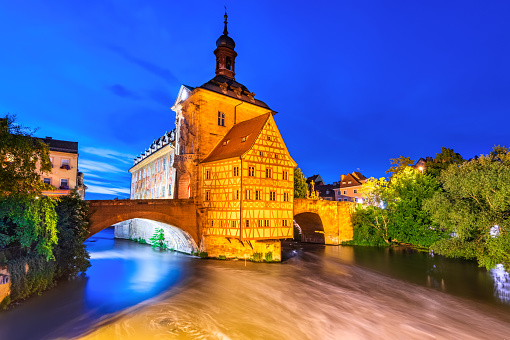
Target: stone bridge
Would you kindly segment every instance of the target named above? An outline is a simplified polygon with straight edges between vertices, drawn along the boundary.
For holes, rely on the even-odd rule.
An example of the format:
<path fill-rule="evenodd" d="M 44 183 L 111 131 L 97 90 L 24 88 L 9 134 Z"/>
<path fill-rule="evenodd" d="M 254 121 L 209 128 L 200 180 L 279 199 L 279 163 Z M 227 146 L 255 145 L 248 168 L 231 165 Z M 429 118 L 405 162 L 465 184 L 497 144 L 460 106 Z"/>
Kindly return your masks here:
<path fill-rule="evenodd" d="M 353 232 L 351 217 L 354 207 L 354 203 L 347 202 L 305 199 L 294 199 L 294 219 L 301 229 L 301 241 L 305 242 L 322 243 L 332 245 L 338 245 L 343 241 L 352 240 Z"/>
<path fill-rule="evenodd" d="M 159 199 L 145 200 L 95 200 L 89 201 L 90 224 L 88 237 L 108 227 L 121 222 L 137 218 L 146 219 L 169 224 L 187 232 L 199 247 L 201 247 L 202 235 L 200 218 L 198 210 L 193 199 Z M 303 242 L 308 242 L 337 245 L 343 241 L 352 239 L 353 232 L 350 216 L 354 207 L 354 203 L 321 200 L 301 199 L 294 199 L 294 219 L 300 228 Z"/>
<path fill-rule="evenodd" d="M 155 199 L 149 200 L 145 199 L 143 200 L 93 200 L 89 201 L 90 224 L 88 237 L 89 237 L 104 229 L 117 223 L 136 218 L 141 218 L 169 224 L 179 228 L 190 234 L 198 246 L 200 236 L 197 210 L 193 199 Z"/>

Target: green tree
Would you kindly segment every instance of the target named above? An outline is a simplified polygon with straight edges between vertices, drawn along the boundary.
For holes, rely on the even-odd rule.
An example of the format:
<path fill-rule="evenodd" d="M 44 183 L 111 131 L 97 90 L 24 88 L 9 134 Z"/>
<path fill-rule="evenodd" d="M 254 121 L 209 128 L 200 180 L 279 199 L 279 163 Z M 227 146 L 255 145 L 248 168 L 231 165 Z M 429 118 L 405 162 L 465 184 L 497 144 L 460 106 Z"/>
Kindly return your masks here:
<path fill-rule="evenodd" d="M 296 168 L 294 172 L 294 197 L 297 198 L 307 198 L 307 191 L 308 187 L 306 182 L 306 178 L 299 168 Z"/>
<path fill-rule="evenodd" d="M 362 245 L 379 245 L 395 243 L 408 243 L 422 247 L 427 247 L 442 238 L 444 234 L 432 225 L 429 212 L 423 210 L 423 200 L 430 197 L 439 189 L 439 185 L 433 176 L 427 175 L 406 165 L 393 175 L 389 183 L 383 178 L 379 179 L 371 178 L 364 183 L 361 190 L 364 205 L 359 205 L 352 218 L 354 230 L 354 243 Z"/>
<path fill-rule="evenodd" d="M 450 164 L 461 164 L 465 161 L 462 156 L 458 153 L 453 151 L 455 150 L 443 147 L 441 153 L 436 154 L 436 157 L 430 161 L 427 161 L 426 164 L 427 173 L 435 177 L 438 177 L 442 171 L 448 168 Z"/>
<path fill-rule="evenodd" d="M 158 229 L 156 229 L 154 234 L 153 235 L 150 239 L 153 248 L 167 249 L 165 242 L 164 229 L 162 228 Z"/>
<path fill-rule="evenodd" d="M 23 195 L 28 194 L 39 195 L 42 190 L 51 190 L 51 187 L 45 184 L 39 174 L 51 172 L 51 164 L 49 156 L 49 147 L 42 141 L 31 137 L 35 131 L 21 125 L 15 124 L 15 116 L 7 115 L 4 119 L 0 119 L 0 195 L 7 196 L 17 194 Z"/>
<path fill-rule="evenodd" d="M 392 175 L 396 174 L 405 169 L 406 167 L 414 165 L 415 161 L 407 157 L 399 156 L 401 157 L 390 159 L 390 163 L 392 166 L 384 173 Z"/>
<path fill-rule="evenodd" d="M 460 165 L 452 165 L 442 172 L 439 179 L 443 186 L 444 191 L 435 193 L 433 197 L 426 202 L 425 207 L 430 213 L 434 222 L 451 234 L 449 238 L 436 242 L 432 247 L 436 252 L 447 256 L 477 259 L 480 266 L 491 268 L 500 263 L 504 264 L 508 271 L 510 264 L 510 161 L 507 161 L 508 153 L 504 147 L 494 147 L 493 153 L 487 156 L 482 156 Z"/>
<path fill-rule="evenodd" d="M 56 212 L 58 219 L 57 227 L 58 231 L 58 244 L 54 251 L 56 262 L 56 278 L 67 278 L 76 276 L 80 272 L 84 272 L 90 266 L 89 255 L 84 244 L 89 230 L 88 203 L 80 198 L 75 190 L 68 195 L 61 197 L 56 208 Z"/>
<path fill-rule="evenodd" d="M 34 250 L 48 260 L 54 258 L 53 249 L 58 240 L 57 235 L 57 216 L 55 211 L 55 207 L 57 203 L 55 199 L 46 196 L 36 197 L 28 195 L 13 194 L 9 196 L 0 196 L 0 248 L 19 245 L 29 251 Z"/>

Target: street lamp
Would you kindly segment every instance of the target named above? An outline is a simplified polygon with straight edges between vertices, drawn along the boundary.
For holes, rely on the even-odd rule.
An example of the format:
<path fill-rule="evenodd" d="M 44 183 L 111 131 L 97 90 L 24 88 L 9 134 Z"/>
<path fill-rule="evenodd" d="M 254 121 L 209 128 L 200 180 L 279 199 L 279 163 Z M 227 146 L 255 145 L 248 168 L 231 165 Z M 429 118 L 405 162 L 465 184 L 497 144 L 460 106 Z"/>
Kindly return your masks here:
<path fill-rule="evenodd" d="M 424 170 L 422 166 L 421 166 L 418 168 L 421 173 L 423 173 L 423 169 Z"/>

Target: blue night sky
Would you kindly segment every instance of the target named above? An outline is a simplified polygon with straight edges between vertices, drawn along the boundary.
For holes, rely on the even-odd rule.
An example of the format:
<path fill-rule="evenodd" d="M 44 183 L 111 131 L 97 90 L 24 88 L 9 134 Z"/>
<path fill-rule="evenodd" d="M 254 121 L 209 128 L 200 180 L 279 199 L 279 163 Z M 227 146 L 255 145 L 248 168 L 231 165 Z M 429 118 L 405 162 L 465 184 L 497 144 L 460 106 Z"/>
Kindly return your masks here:
<path fill-rule="evenodd" d="M 390 165 L 389 159 L 404 155 L 416 160 L 440 152 L 442 146 L 452 148 L 466 158 L 488 153 L 495 144 L 510 145 L 510 43 L 510 1 L 448 1 L 272 1 L 238 2 L 228 1 L 229 33 L 236 43 L 236 79 L 278 113 L 275 118 L 291 155 L 307 176 L 319 173 L 328 182 L 338 181 L 341 174 L 358 170 L 367 176 L 381 177 Z M 223 1 L 0 1 L 0 115 L 15 114 L 19 123 L 39 129 L 35 135 L 79 142 L 80 156 L 79 167 L 84 173 L 88 199 L 124 198 L 129 196 L 130 177 L 128 172 L 134 156 L 147 148 L 153 139 L 174 128 L 175 113 L 170 110 L 181 84 L 199 86 L 214 77 L 216 39 L 223 33 Z"/>

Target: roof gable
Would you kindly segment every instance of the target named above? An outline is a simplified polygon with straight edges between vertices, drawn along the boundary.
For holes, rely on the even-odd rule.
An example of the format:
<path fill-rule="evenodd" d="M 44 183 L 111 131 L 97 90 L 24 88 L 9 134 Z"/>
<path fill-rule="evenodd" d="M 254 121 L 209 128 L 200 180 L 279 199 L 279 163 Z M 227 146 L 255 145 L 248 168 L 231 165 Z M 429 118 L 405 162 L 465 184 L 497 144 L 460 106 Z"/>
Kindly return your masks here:
<path fill-rule="evenodd" d="M 255 141 L 271 114 L 270 112 L 265 114 L 239 123 L 235 125 L 229 130 L 225 136 L 202 162 L 203 163 L 224 159 L 227 159 L 236 157 L 240 157 L 248 151 L 253 145 Z"/>
<path fill-rule="evenodd" d="M 185 85 L 181 85 L 179 92 L 172 108 L 173 109 L 179 105 L 181 103 L 188 99 L 194 89 L 195 88 Z"/>

